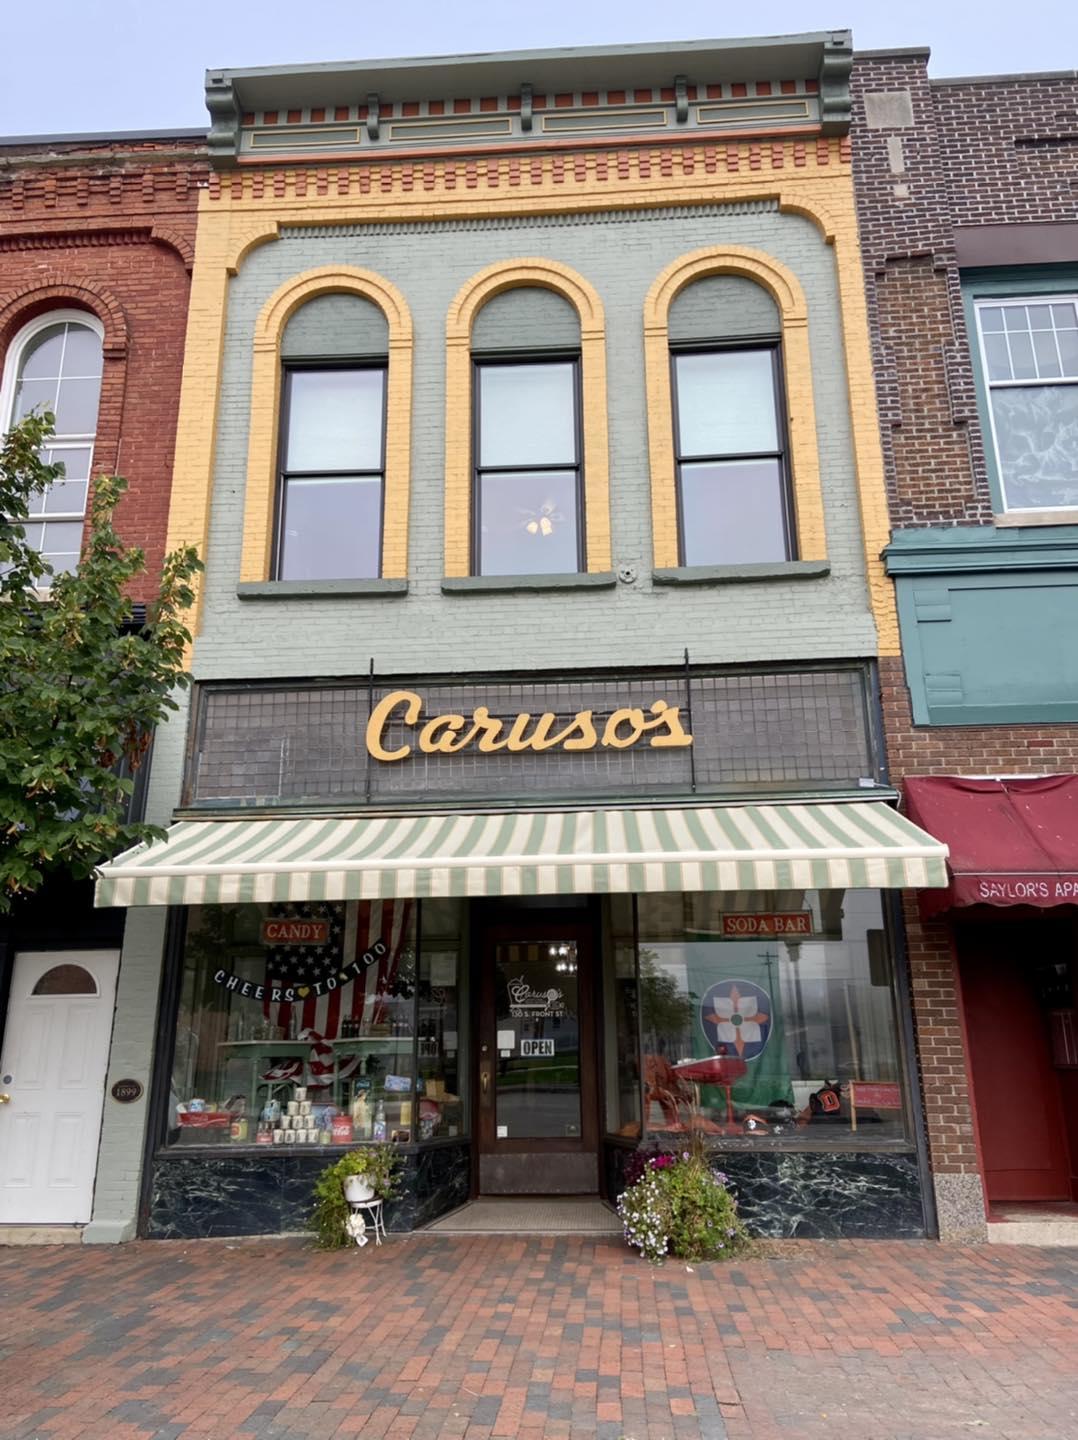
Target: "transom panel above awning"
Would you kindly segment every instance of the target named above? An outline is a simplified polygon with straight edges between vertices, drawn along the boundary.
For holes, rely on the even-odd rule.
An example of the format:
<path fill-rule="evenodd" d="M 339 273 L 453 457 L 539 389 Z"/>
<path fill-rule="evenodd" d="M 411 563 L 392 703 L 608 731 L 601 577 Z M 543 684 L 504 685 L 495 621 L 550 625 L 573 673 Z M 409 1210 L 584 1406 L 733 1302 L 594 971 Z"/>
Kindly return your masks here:
<path fill-rule="evenodd" d="M 897 888 L 947 885 L 946 848 L 883 802 L 775 804 L 361 817 L 183 820 L 171 825 L 166 838 L 127 851 L 98 871 L 96 905 L 127 906 L 459 896 L 499 896 L 716 890 L 727 891 L 827 888 Z"/>

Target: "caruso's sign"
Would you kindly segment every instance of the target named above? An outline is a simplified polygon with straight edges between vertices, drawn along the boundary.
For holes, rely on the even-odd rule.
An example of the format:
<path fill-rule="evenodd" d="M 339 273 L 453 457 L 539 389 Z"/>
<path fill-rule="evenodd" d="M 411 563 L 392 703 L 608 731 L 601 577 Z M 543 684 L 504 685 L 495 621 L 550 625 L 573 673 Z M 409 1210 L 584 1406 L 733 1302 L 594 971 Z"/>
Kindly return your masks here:
<path fill-rule="evenodd" d="M 646 709 L 634 706 L 615 708 L 604 721 L 591 710 L 580 710 L 567 721 L 552 712 L 521 712 L 510 720 L 492 716 L 487 706 L 477 705 L 469 716 L 448 712 L 425 718 L 424 701 L 418 693 L 399 689 L 388 694 L 373 707 L 366 729 L 366 748 L 372 758 L 389 763 L 405 760 L 417 748 L 422 753 L 452 755 L 470 748 L 486 755 L 501 752 L 589 751 L 599 747 L 623 751 L 643 741 L 653 748 L 682 748 L 692 746 L 693 738 L 682 726 L 680 708 L 658 698 Z M 414 736 L 391 748 L 386 733 L 403 726 Z"/>

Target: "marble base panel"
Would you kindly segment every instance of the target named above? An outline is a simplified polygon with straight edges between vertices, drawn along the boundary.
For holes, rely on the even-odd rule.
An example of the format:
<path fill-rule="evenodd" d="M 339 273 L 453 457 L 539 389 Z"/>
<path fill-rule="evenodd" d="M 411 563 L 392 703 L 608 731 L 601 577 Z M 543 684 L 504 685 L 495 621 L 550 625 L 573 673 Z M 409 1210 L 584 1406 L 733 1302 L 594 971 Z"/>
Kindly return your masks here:
<path fill-rule="evenodd" d="M 753 1234 L 769 1238 L 923 1238 L 926 1232 L 920 1175 L 915 1154 L 898 1152 L 737 1151 L 714 1149 L 714 1166 L 726 1175 L 744 1220 Z M 613 1199 L 623 1190 L 625 1165 L 632 1149 L 608 1144 L 605 1157 L 607 1192 Z"/>
<path fill-rule="evenodd" d="M 156 1157 L 149 1211 L 143 1231 L 147 1237 L 185 1239 L 290 1233 L 306 1229 L 315 1178 L 341 1153 L 313 1151 L 301 1155 L 253 1152 L 224 1155 L 164 1155 Z M 405 1152 L 400 1198 L 385 1204 L 386 1229 L 398 1232 L 413 1230 L 459 1206 L 469 1198 L 471 1181 L 470 1145 L 466 1142 Z"/>

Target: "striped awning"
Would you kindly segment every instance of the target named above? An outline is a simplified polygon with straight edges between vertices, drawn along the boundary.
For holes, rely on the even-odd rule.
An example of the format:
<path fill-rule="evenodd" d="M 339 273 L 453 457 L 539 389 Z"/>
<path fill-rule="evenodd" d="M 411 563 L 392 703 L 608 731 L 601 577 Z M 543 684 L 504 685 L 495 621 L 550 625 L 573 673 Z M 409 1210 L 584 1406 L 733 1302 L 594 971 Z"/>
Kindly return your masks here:
<path fill-rule="evenodd" d="M 839 888 L 915 888 L 945 886 L 947 849 L 883 802 L 731 805 L 706 807 L 274 819 L 184 820 L 173 824 L 164 839 L 125 852 L 98 872 L 96 905 L 118 906 L 458 896 L 490 896 Z"/>

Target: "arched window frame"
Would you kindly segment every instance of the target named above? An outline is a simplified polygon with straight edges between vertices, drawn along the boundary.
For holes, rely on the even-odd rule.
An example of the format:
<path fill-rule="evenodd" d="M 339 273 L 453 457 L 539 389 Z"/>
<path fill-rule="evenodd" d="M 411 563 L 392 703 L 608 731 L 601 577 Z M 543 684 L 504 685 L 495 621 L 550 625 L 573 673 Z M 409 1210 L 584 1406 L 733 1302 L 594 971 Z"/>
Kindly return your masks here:
<path fill-rule="evenodd" d="M 447 315 L 446 342 L 445 528 L 445 575 L 454 579 L 472 574 L 473 466 L 472 324 L 483 304 L 509 289 L 534 287 L 549 289 L 569 301 L 578 314 L 580 327 L 580 409 L 586 573 L 608 572 L 612 565 L 609 502 L 609 472 L 604 313 L 599 295 L 583 277 L 568 267 L 540 257 L 494 263 L 470 278 L 456 295 Z"/>
<path fill-rule="evenodd" d="M 254 333 L 248 460 L 240 582 L 256 583 L 271 580 L 277 501 L 277 462 L 282 384 L 281 340 L 288 321 L 304 303 L 327 294 L 352 294 L 375 303 L 386 317 L 388 333 L 381 567 L 382 579 L 406 579 L 410 474 L 413 324 L 404 296 L 390 282 L 373 272 L 357 267 L 327 266 L 292 277 L 274 292 L 261 311 Z"/>
<path fill-rule="evenodd" d="M 0 386 L 0 431 L 6 433 L 13 423 L 16 388 L 25 352 L 34 338 L 44 330 L 58 324 L 77 324 L 90 330 L 97 336 L 102 348 L 102 380 L 99 384 L 98 397 L 99 405 L 103 378 L 105 330 L 101 321 L 93 312 L 73 307 L 62 307 L 43 311 L 24 324 L 13 336 L 6 350 Z M 84 523 L 86 514 L 98 426 L 92 434 L 57 434 L 47 446 L 53 460 L 62 462 L 65 450 L 89 448 L 86 472 L 87 488 L 81 510 L 50 513 L 47 518 L 34 515 L 31 523 Z"/>
<path fill-rule="evenodd" d="M 785 417 L 789 446 L 789 468 L 798 558 L 807 561 L 824 561 L 827 557 L 806 300 L 796 275 L 771 256 L 744 246 L 702 248 L 674 260 L 654 281 L 644 305 L 644 324 L 654 561 L 656 568 L 676 568 L 679 564 L 677 477 L 670 359 L 669 312 L 675 297 L 690 284 L 711 276 L 736 275 L 759 283 L 774 299 L 780 311 Z"/>

